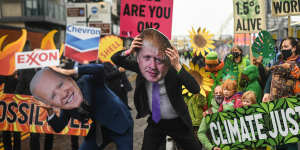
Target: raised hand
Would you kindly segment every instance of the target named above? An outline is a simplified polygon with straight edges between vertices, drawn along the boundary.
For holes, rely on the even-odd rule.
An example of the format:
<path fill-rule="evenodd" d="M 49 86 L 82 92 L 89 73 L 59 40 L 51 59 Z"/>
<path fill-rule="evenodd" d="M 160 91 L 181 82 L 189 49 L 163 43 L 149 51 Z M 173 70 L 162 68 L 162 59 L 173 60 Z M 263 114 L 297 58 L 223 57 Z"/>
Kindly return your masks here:
<path fill-rule="evenodd" d="M 129 49 L 125 51 L 125 55 L 130 55 L 131 54 L 137 49 L 141 48 L 143 43 L 142 42 L 143 39 L 139 38 L 139 36 L 136 36 L 132 42 L 130 48 Z"/>
<path fill-rule="evenodd" d="M 179 61 L 179 56 L 178 52 L 175 47 L 171 47 L 174 49 L 169 48 L 168 47 L 166 51 L 165 51 L 167 56 L 169 57 L 171 65 L 178 71 L 180 71 L 180 70 L 182 67 Z"/>

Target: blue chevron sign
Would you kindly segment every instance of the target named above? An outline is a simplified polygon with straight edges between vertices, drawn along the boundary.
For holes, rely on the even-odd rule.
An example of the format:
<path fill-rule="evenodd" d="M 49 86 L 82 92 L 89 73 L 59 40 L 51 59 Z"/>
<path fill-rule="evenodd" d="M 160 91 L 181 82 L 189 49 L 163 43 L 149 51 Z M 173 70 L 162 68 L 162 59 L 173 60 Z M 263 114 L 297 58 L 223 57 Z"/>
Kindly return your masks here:
<path fill-rule="evenodd" d="M 98 50 L 99 46 L 99 42 L 101 33 L 101 29 L 100 28 L 96 28 L 80 26 L 68 25 L 66 28 L 66 37 L 65 52 L 65 56 L 66 56 L 76 61 L 83 61 L 82 59 L 91 61 L 97 59 Z"/>

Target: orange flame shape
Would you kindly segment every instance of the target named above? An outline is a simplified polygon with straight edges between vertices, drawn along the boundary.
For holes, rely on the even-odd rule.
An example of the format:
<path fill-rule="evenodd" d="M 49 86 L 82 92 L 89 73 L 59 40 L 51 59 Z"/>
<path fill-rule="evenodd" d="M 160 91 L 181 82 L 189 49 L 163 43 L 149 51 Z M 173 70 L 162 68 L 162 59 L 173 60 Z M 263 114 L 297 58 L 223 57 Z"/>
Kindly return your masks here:
<path fill-rule="evenodd" d="M 0 53 L 0 65 L 1 63 L 0 75 L 4 75 L 6 76 L 11 75 L 14 73 L 15 69 L 15 53 L 23 51 L 24 46 L 27 38 L 27 31 L 24 29 L 22 29 L 22 34 L 19 39 L 6 45 Z"/>
<path fill-rule="evenodd" d="M 56 46 L 54 41 L 54 37 L 55 33 L 59 32 L 56 30 L 51 30 L 51 31 L 47 33 L 47 34 L 42 40 L 41 45 L 41 49 L 46 50 L 52 50 L 56 49 Z"/>
<path fill-rule="evenodd" d="M 1 49 L 3 44 L 5 40 L 8 35 L 7 34 L 3 36 L 0 38 L 0 49 Z"/>

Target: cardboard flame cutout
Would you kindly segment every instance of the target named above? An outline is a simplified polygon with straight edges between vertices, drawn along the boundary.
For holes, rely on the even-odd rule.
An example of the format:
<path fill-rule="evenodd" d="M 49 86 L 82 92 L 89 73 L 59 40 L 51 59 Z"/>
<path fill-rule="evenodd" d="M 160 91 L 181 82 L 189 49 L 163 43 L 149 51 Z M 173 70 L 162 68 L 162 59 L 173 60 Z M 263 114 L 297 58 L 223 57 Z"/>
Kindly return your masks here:
<path fill-rule="evenodd" d="M 3 35 L 5 36 L 0 37 L 0 51 L 5 40 L 8 35 Z"/>
<path fill-rule="evenodd" d="M 47 33 L 47 34 L 42 40 L 41 45 L 41 49 L 44 50 L 55 50 L 56 48 L 56 46 L 54 40 L 54 35 L 59 31 L 55 30 L 51 30 L 51 31 Z M 62 42 L 59 52 L 59 57 L 61 57 L 63 53 L 64 49 L 64 45 Z"/>
<path fill-rule="evenodd" d="M 1 63 L 0 75 L 8 76 L 13 74 L 15 70 L 15 53 L 18 52 L 22 52 L 27 38 L 27 31 L 24 29 L 22 29 L 22 34 L 19 39 L 18 39 L 15 41 L 10 43 L 3 48 L 0 53 L 0 65 Z M 1 40 L 4 40 L 5 38 L 6 37 L 1 37 Z"/>
<path fill-rule="evenodd" d="M 55 33 L 59 32 L 57 30 L 53 30 L 49 32 L 48 32 L 46 36 L 42 39 L 41 45 L 41 49 L 46 50 L 56 49 L 56 46 L 54 41 L 54 37 Z"/>

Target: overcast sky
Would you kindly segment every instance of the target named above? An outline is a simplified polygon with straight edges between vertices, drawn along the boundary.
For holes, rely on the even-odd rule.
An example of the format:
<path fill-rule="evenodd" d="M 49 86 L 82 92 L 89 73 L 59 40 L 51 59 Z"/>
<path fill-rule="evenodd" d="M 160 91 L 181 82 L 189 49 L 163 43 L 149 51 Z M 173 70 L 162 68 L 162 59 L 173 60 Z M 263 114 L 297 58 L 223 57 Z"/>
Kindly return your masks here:
<path fill-rule="evenodd" d="M 228 34 L 233 35 L 233 16 L 232 18 L 233 10 L 233 5 L 232 0 L 174 0 L 173 5 L 172 36 L 179 35 L 189 35 L 188 31 L 192 29 L 192 25 L 195 28 L 201 27 L 201 28 L 205 27 L 212 33 L 215 35 L 218 35 L 222 26 L 223 26 L 223 34 Z M 226 23 L 224 22 L 230 17 L 230 20 Z"/>

